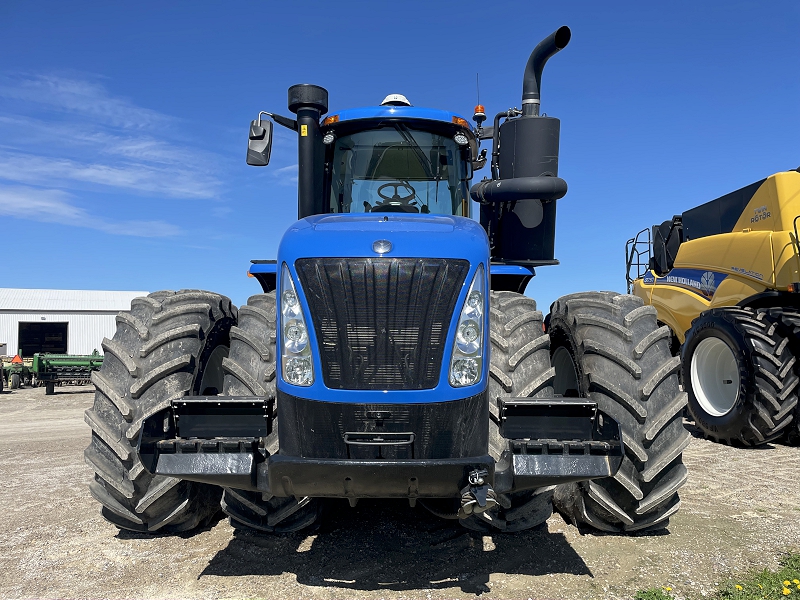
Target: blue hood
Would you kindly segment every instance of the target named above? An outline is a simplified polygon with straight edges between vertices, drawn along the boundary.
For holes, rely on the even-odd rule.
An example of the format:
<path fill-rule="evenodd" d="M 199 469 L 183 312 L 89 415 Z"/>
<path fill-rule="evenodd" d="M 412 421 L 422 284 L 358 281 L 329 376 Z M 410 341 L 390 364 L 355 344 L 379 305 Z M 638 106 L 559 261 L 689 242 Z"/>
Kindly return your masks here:
<path fill-rule="evenodd" d="M 285 232 L 278 251 L 278 264 L 285 262 L 291 266 L 297 258 L 326 257 L 412 257 L 465 259 L 469 261 L 473 270 L 480 262 L 488 268 L 489 251 L 487 235 L 481 225 L 469 218 L 439 215 L 412 215 L 397 213 L 376 214 L 357 214 L 317 215 L 297 221 Z M 392 250 L 382 256 L 374 252 L 372 246 L 375 241 L 385 239 L 391 242 Z"/>
<path fill-rule="evenodd" d="M 468 260 L 470 267 L 456 301 L 456 311 L 460 311 L 469 286 L 480 264 L 488 275 L 489 251 L 487 235 L 479 223 L 464 217 L 394 213 L 375 214 L 347 214 L 311 216 L 295 222 L 285 233 L 278 249 L 277 276 L 279 288 L 282 265 L 286 264 L 296 285 L 300 282 L 294 265 L 299 258 L 427 258 Z M 313 351 L 315 381 L 311 386 L 303 388 L 286 384 L 279 372 L 276 384 L 281 391 L 315 400 L 342 402 L 385 403 L 422 403 L 463 399 L 486 391 L 489 365 L 488 334 L 488 310 L 486 315 L 482 377 L 475 385 L 458 388 L 451 387 L 448 382 L 448 371 L 457 320 L 454 315 L 448 330 L 439 383 L 432 389 L 410 390 L 394 390 L 390 393 L 379 390 L 342 390 L 325 388 L 323 381 L 319 351 Z M 388 240 L 393 245 L 389 252 L 380 255 L 373 250 L 373 243 L 379 240 Z M 304 288 L 300 284 L 297 290 L 307 318 L 309 317 Z M 319 348 L 313 325 L 309 322 L 309 337 L 314 348 Z M 488 291 L 488 276 L 484 284 Z"/>

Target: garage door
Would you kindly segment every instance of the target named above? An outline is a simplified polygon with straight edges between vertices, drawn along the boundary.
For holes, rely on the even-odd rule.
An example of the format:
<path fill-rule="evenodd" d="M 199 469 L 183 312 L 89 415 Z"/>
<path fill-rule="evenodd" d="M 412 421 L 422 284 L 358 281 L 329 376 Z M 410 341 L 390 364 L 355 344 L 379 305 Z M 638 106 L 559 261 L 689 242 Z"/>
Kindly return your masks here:
<path fill-rule="evenodd" d="M 67 354 L 67 344 L 68 322 L 50 322 L 46 323 L 26 322 L 19 322 L 19 328 L 18 347 L 23 357 L 30 357 L 37 353 L 50 353 Z"/>

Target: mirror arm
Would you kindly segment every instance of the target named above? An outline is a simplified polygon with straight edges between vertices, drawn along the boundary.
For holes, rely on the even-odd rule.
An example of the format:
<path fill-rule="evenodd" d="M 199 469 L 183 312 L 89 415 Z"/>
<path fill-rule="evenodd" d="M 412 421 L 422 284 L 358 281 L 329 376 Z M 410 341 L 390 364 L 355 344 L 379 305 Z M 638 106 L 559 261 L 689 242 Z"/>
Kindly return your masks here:
<path fill-rule="evenodd" d="M 259 114 L 258 120 L 261 121 L 261 115 L 267 115 L 272 118 L 274 122 L 285 127 L 294 131 L 298 131 L 297 121 L 283 116 L 263 111 L 262 110 Z"/>

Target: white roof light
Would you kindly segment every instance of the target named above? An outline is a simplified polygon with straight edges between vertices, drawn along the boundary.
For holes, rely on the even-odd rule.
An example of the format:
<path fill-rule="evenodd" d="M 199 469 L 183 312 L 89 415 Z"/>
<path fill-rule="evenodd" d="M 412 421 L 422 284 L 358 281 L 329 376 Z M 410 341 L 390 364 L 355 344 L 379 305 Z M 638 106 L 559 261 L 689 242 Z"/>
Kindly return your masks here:
<path fill-rule="evenodd" d="M 388 94 L 384 99 L 381 104 L 383 106 L 387 105 L 392 106 L 412 106 L 411 104 L 405 96 L 401 94 Z"/>

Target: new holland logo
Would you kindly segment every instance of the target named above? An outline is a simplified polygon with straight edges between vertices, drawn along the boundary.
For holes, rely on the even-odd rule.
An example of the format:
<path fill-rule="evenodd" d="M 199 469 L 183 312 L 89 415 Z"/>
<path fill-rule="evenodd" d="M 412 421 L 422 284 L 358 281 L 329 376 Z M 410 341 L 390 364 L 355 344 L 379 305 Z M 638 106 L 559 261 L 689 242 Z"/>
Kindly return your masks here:
<path fill-rule="evenodd" d="M 715 283 L 714 272 L 707 271 L 701 276 L 700 283 L 700 287 L 702 291 L 709 295 L 713 295 L 716 288 Z"/>
<path fill-rule="evenodd" d="M 655 285 L 662 285 L 679 287 L 692 292 L 707 299 L 712 298 L 720 284 L 726 279 L 727 275 L 723 273 L 680 268 L 676 268 L 664 276 L 655 278 Z"/>

